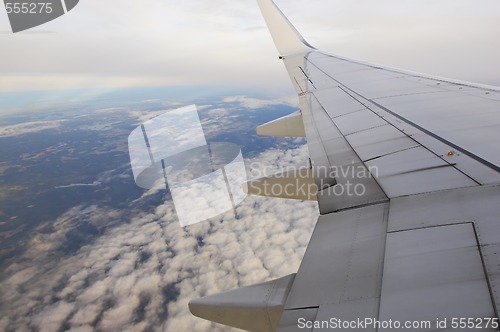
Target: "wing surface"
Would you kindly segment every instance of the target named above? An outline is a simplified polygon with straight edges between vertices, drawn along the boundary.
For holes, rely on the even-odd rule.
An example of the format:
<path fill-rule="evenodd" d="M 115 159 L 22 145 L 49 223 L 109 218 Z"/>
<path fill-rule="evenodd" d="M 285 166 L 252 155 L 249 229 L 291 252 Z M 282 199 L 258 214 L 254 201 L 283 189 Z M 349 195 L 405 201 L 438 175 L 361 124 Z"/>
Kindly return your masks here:
<path fill-rule="evenodd" d="M 300 111 L 311 160 L 311 170 L 317 189 L 317 198 L 321 214 L 298 272 L 290 281 L 278 307 L 283 310 L 278 323 L 269 325 L 269 331 L 320 331 L 326 328 L 346 328 L 342 321 L 350 323 L 349 330 L 386 331 L 392 326 L 367 324 L 373 322 L 420 323 L 418 330 L 435 331 L 452 330 L 452 318 L 463 318 L 480 321 L 485 318 L 497 320 L 500 301 L 500 143 L 500 88 L 462 82 L 375 65 L 324 53 L 315 49 L 306 42 L 271 0 L 257 0 L 299 99 Z M 289 128 L 279 128 L 280 120 L 275 120 L 265 134 L 292 132 Z M 496 331 L 495 326 L 467 326 L 467 330 Z M 204 309 L 217 307 L 217 301 L 205 299 Z M 246 324 L 245 330 L 256 330 Z"/>

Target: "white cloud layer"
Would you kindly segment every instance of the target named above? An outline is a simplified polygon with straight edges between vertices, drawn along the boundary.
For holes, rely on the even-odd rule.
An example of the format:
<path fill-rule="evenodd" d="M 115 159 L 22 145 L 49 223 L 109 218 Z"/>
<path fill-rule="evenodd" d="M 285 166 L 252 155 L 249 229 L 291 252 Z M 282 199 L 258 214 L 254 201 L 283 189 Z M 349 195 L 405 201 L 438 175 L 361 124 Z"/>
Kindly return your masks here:
<path fill-rule="evenodd" d="M 35 133 L 46 130 L 54 129 L 60 127 L 63 120 L 54 120 L 52 121 L 39 121 L 25 122 L 17 124 L 12 125 L 0 126 L 0 137 L 8 137 L 19 136 L 30 133 Z"/>
<path fill-rule="evenodd" d="M 228 329 L 194 317 L 188 311 L 187 303 L 191 299 L 283 276 L 297 271 L 318 215 L 316 203 L 254 197 L 248 197 L 237 209 L 237 218 L 227 214 L 217 220 L 202 223 L 186 228 L 180 228 L 174 214 L 174 208 L 171 202 L 158 206 L 153 213 L 136 212 L 131 218 L 126 217 L 119 211 L 98 207 L 76 207 L 68 211 L 53 223 L 54 231 L 48 234 L 38 230 L 34 233 L 24 256 L 5 270 L 6 277 L 0 286 L 0 329 L 55 331 L 62 328 L 72 331 L 91 331 L 95 329 L 110 331 L 142 331 L 148 328 L 158 331 L 224 331 Z M 66 234 L 79 225 L 83 217 L 90 225 L 117 224 L 93 242 L 82 247 L 71 256 L 67 256 L 59 248 L 66 239 Z M 277 169 L 291 165 L 306 163 L 308 154 L 306 146 L 286 151 L 275 149 L 266 151 L 247 163 L 269 165 Z"/>
<path fill-rule="evenodd" d="M 244 96 L 233 96 L 224 98 L 222 102 L 231 103 L 237 103 L 241 106 L 247 109 L 260 109 L 271 106 L 278 105 L 285 105 L 294 107 L 298 107 L 298 101 L 297 96 L 293 95 L 292 96 L 284 97 L 273 99 L 261 99 Z"/>

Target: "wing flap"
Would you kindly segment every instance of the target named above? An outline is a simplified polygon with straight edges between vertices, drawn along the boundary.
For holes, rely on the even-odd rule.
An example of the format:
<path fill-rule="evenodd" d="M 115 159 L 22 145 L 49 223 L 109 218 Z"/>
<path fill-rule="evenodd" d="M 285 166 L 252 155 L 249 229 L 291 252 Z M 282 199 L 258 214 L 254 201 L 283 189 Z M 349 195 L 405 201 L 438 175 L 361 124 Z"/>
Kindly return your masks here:
<path fill-rule="evenodd" d="M 474 228 L 471 223 L 450 225 L 402 231 L 388 234 L 384 266 L 380 311 L 380 320 L 384 321 L 396 317 L 401 321 L 409 321 L 414 320 L 435 322 L 437 317 L 441 320 L 446 319 L 450 322 L 453 317 L 495 317 L 495 312 L 493 307 Z M 484 327 L 479 330 L 494 331 L 497 329 Z M 476 330 L 468 326 L 467 330 L 471 331 Z"/>
<path fill-rule="evenodd" d="M 363 208 L 345 211 L 335 214 L 320 216 L 285 305 L 286 310 L 333 304 L 341 304 L 337 307 L 347 306 L 353 301 L 376 299 L 380 296 L 380 289 L 382 274 L 381 269 L 385 244 L 387 224 L 387 202 Z M 366 312 L 360 313 L 360 317 L 373 317 L 373 307 Z M 341 319 L 345 317 L 335 316 Z"/>
<path fill-rule="evenodd" d="M 262 178 L 249 181 L 244 185 L 244 190 L 247 194 L 270 197 L 303 200 L 317 200 L 317 189 L 311 169 L 307 168 L 303 168 L 301 169 L 295 169 L 278 173 L 272 176 Z"/>
<path fill-rule="evenodd" d="M 297 137 L 305 137 L 305 132 L 301 113 L 300 111 L 269 122 L 262 125 L 258 126 L 256 131 L 258 135 L 267 136 Z"/>

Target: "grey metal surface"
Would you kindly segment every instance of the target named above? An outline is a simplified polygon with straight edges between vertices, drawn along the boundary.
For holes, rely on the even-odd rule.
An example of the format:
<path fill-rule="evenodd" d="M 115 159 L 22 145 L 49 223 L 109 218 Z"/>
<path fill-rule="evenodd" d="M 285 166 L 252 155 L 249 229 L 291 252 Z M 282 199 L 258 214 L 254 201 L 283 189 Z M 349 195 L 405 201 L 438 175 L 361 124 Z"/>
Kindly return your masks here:
<path fill-rule="evenodd" d="M 401 322 L 414 321 L 424 322 L 429 321 L 433 323 L 431 331 L 440 331 L 444 330 L 435 325 L 436 319 L 447 319 L 450 325 L 453 318 L 474 318 L 495 317 L 488 286 L 485 275 L 477 242 L 472 224 L 468 223 L 396 232 L 387 235 L 387 240 L 380 305 L 380 321 L 397 320 Z M 488 328 L 477 329 L 469 328 L 467 330 L 495 331 L 496 329 Z M 449 324 L 445 330 L 453 330 Z M 393 329 L 381 329 L 378 331 L 385 331 Z"/>
<path fill-rule="evenodd" d="M 386 125 L 359 132 L 346 136 L 347 139 L 351 146 L 355 149 L 362 160 L 365 161 L 371 159 L 388 155 L 397 152 L 420 146 L 419 144 L 387 123 Z"/>
<path fill-rule="evenodd" d="M 377 317 L 379 308 L 379 298 L 366 298 L 368 299 L 363 299 L 346 302 L 339 304 L 328 304 L 320 306 L 316 319 L 319 327 L 312 330 L 315 332 L 323 331 L 342 330 L 342 322 L 356 322 L 360 319 Z M 376 331 L 375 326 L 356 326 L 352 325 L 347 331 L 362 331 L 369 332 Z M 329 324 L 325 324 L 326 321 Z"/>
<path fill-rule="evenodd" d="M 312 152 L 324 150 L 330 161 L 334 159 L 346 160 L 345 156 L 355 154 L 363 161 L 371 160 L 366 165 L 375 167 L 385 175 L 376 177 L 376 182 L 389 198 L 419 193 L 484 184 L 500 183 L 500 173 L 486 156 L 469 151 L 469 147 L 476 149 L 483 142 L 498 149 L 494 143 L 494 137 L 500 138 L 495 122 L 500 120 L 499 102 L 492 99 L 477 100 L 477 109 L 470 111 L 474 101 L 480 97 L 470 94 L 469 89 L 460 99 L 461 90 L 449 91 L 452 83 L 417 77 L 404 73 L 351 62 L 314 51 L 304 55 L 303 72 L 297 73 L 309 79 L 303 83 L 309 89 L 307 94 L 301 96 L 303 113 L 312 113 L 304 127 L 314 127 L 308 132 L 318 131 L 317 138 L 309 140 Z M 325 111 L 348 143 L 342 150 L 320 135 L 326 131 Z M 484 129 L 479 136 L 462 147 L 463 130 L 470 131 L 473 126 Z M 392 93 L 373 95 L 367 92 L 369 85 L 374 89 L 392 91 Z M 399 107 L 406 102 L 413 105 L 411 110 L 399 113 Z M 300 61 L 295 55 L 293 64 L 286 64 L 291 74 Z M 409 156 L 413 159 L 411 172 L 405 168 L 405 159 Z M 415 101 L 428 98 L 430 102 L 423 107 L 415 106 Z M 415 91 L 400 93 L 401 86 L 415 87 Z M 439 117 L 434 112 L 446 107 L 449 103 L 450 108 Z M 319 199 L 320 205 L 332 205 L 330 201 Z M 414 146 L 421 146 L 420 150 L 406 151 Z M 485 117 L 474 122 L 474 117 Z M 361 80 L 365 75 L 369 76 L 367 80 Z"/>
<path fill-rule="evenodd" d="M 391 200 L 389 218 L 388 231 L 391 232 L 458 223 L 473 223 L 483 257 L 484 264 L 488 280 L 491 285 L 491 291 L 497 313 L 500 306 L 500 246 L 499 242 L 500 226 L 500 186 L 483 186 L 479 187 L 458 189 L 442 192 L 437 192 L 398 198 Z"/>
<path fill-rule="evenodd" d="M 388 124 L 384 120 L 374 113 L 366 109 L 361 111 L 348 114 L 338 117 L 335 121 L 336 125 L 345 136 L 373 128 L 379 127 Z"/>
<path fill-rule="evenodd" d="M 305 55 L 304 71 L 311 81 L 316 82 L 309 92 L 317 97 L 320 103 L 332 117 L 335 123 L 345 136 L 365 128 L 381 126 L 381 119 L 411 137 L 419 133 L 420 144 L 427 148 L 427 144 L 433 144 L 429 140 L 429 136 L 436 140 L 447 143 L 448 151 L 457 150 L 462 153 L 461 163 L 468 158 L 481 162 L 498 173 L 500 161 L 500 145 L 496 144 L 500 137 L 500 104 L 498 91 L 411 74 L 349 61 L 315 51 Z M 340 88 L 366 108 L 364 112 L 350 112 L 328 111 L 329 108 L 335 109 L 337 105 L 345 104 Z M 468 167 L 463 171 L 472 177 L 487 170 L 474 171 Z M 447 151 L 431 151 L 439 156 Z M 500 180 L 497 174 L 495 180 L 497 184 Z M 367 75 L 367 80 L 362 79 Z M 378 119 L 373 116 L 378 115 Z"/>
<path fill-rule="evenodd" d="M 315 177 L 318 188 L 325 188 L 318 192 L 318 201 L 321 214 L 326 214 L 355 206 L 364 205 L 387 200 L 387 197 L 373 176 L 361 177 L 355 176 L 359 170 L 368 174 L 370 173 L 366 166 L 352 148 L 327 111 L 313 94 L 306 94 L 299 97 L 303 118 L 308 143 L 309 151 L 313 166 L 321 171 L 315 173 Z M 345 190 L 352 185 L 362 186 L 365 190 L 364 195 L 356 195 L 350 194 Z M 352 99 L 344 94 L 340 96 L 347 100 Z"/>
<path fill-rule="evenodd" d="M 366 107 L 354 99 L 349 97 L 344 91 L 337 86 L 330 88 L 326 88 L 321 90 L 315 91 L 315 95 L 318 99 L 322 100 L 324 104 L 333 106 L 325 109 L 328 114 L 332 119 L 336 117 L 362 110 L 366 109 Z M 329 81 L 331 82 L 331 78 Z"/>
<path fill-rule="evenodd" d="M 301 308 L 329 304 L 344 305 L 348 306 L 351 301 L 377 298 L 379 295 L 381 278 L 383 254 L 387 223 L 387 204 L 382 203 L 368 207 L 320 216 L 317 224 L 285 305 L 285 309 Z"/>
<path fill-rule="evenodd" d="M 395 197 L 413 194 L 453 188 L 476 186 L 475 182 L 446 162 L 423 147 L 416 147 L 418 148 L 407 149 L 375 159 L 366 163 L 367 165 L 377 169 L 377 173 L 376 178 L 386 193 L 391 197 Z"/>
<path fill-rule="evenodd" d="M 302 332 L 304 331 L 308 332 L 312 332 L 314 328 L 305 328 L 307 324 L 311 324 L 315 321 L 317 316 L 318 308 L 305 308 L 307 309 L 291 310 L 285 310 L 282 315 L 279 324 L 279 326 L 276 331 L 279 332 Z M 301 328 L 300 324 L 303 320 L 305 326 Z"/>
<path fill-rule="evenodd" d="M 436 226 L 464 222 L 474 222 L 481 237 L 481 245 L 490 245 L 499 243 L 500 213 L 500 186 L 483 186 L 479 187 L 469 188 L 437 192 L 392 199 L 390 206 L 390 213 L 388 231 L 392 232 L 410 229 Z"/>
<path fill-rule="evenodd" d="M 498 310 L 500 306 L 500 244 L 496 244 L 494 245 L 489 245 L 481 246 L 481 251 L 484 264 L 487 275 L 490 285 L 490 289 L 492 298 L 495 304 L 496 313 L 496 317 L 499 317 L 499 313 Z"/>

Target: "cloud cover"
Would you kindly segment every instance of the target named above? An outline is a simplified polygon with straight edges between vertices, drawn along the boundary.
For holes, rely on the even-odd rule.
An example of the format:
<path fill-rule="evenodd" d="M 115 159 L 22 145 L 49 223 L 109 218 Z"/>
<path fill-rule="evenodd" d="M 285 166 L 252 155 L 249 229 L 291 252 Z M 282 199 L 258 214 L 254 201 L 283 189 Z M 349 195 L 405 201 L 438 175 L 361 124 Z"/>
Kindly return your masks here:
<path fill-rule="evenodd" d="M 138 210 L 130 216 L 110 208 L 95 206 L 78 206 L 69 210 L 53 223 L 54 231 L 47 234 L 41 228 L 34 232 L 24 256 L 6 268 L 0 290 L 2 295 L 0 305 L 0 330 L 13 330 L 38 329 L 43 332 L 64 329 L 72 331 L 104 330 L 109 331 L 224 331 L 228 329 L 194 317 L 189 313 L 187 304 L 190 299 L 260 282 L 295 272 L 298 268 L 318 215 L 316 203 L 254 197 L 248 197 L 237 209 L 237 217 L 229 213 L 218 218 L 186 228 L 180 228 L 176 219 L 173 204 L 168 201 L 148 213 Z M 276 169 L 306 162 L 308 153 L 305 146 L 290 150 L 270 149 L 246 163 Z M 97 227 L 115 222 L 117 226 L 108 228 L 97 240 L 82 247 L 72 255 L 65 255 L 61 248 L 67 240 L 67 235 L 83 220 Z M 143 200 L 153 192 L 145 192 Z"/>
<path fill-rule="evenodd" d="M 59 127 L 64 120 L 56 120 L 54 121 L 39 121 L 25 122 L 17 124 L 10 125 L 0 126 L 0 137 L 12 137 L 19 136 L 31 133 L 35 133 L 46 130 L 55 129 Z"/>

